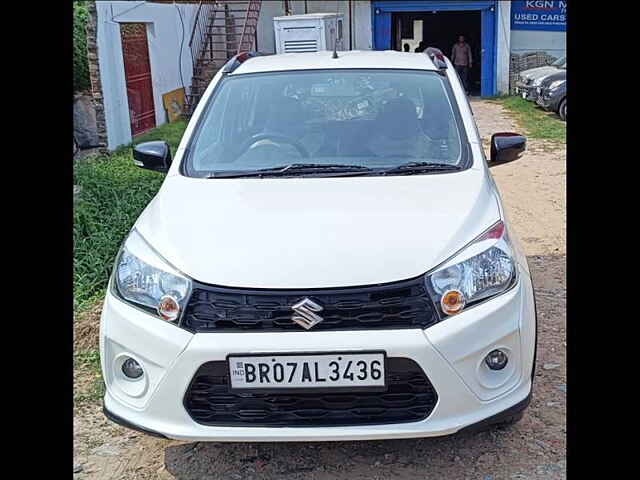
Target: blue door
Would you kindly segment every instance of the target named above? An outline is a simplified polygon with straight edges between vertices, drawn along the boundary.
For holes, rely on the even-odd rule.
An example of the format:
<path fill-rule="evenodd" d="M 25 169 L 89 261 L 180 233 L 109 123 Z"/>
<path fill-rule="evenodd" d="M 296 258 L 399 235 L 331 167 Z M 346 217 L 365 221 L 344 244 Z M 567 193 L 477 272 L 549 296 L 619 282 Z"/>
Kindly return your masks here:
<path fill-rule="evenodd" d="M 496 94 L 495 69 L 495 13 L 494 9 L 483 9 L 481 15 L 481 70 L 482 74 L 481 83 L 481 96 L 491 96 Z"/>
<path fill-rule="evenodd" d="M 391 12 L 381 12 L 374 16 L 374 50 L 387 50 L 391 49 Z"/>
<path fill-rule="evenodd" d="M 472 10 L 481 11 L 481 66 L 482 70 L 481 91 L 481 96 L 492 96 L 496 94 L 496 50 L 495 46 L 496 40 L 496 12 L 497 2 L 493 0 L 429 1 L 423 0 L 392 1 L 388 0 L 373 0 L 372 4 L 373 48 L 377 50 L 388 50 L 392 48 L 392 12 L 447 11 L 467 11 Z"/>

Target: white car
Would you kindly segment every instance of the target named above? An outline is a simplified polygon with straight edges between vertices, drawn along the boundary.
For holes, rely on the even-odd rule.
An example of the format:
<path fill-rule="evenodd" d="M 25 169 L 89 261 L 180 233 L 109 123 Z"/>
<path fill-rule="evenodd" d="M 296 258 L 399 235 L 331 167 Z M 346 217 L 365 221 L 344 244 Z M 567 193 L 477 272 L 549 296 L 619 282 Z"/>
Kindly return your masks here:
<path fill-rule="evenodd" d="M 105 385 L 104 412 L 112 421 L 154 435 L 189 441 L 296 441 L 384 439 L 435 436 L 519 420 L 530 401 L 535 360 L 536 318 L 533 289 L 527 262 L 509 227 L 489 166 L 514 160 L 525 150 L 525 137 L 503 132 L 492 136 L 491 158 L 487 161 L 468 101 L 450 61 L 431 48 L 426 55 L 385 51 L 316 52 L 263 56 L 247 53 L 237 55 L 217 73 L 195 111 L 173 159 L 165 142 L 149 142 L 135 146 L 133 159 L 141 167 L 168 172 L 160 190 L 139 217 L 117 256 L 101 316 L 100 353 Z"/>

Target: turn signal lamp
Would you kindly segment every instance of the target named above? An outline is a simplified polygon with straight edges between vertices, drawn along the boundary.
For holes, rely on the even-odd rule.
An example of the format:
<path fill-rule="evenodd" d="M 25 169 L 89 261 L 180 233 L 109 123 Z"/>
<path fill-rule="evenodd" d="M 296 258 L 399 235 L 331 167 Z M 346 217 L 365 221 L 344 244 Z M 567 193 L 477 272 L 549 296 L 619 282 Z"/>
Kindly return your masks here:
<path fill-rule="evenodd" d="M 177 319 L 179 315 L 180 311 L 180 307 L 178 302 L 173 296 L 169 295 L 164 295 L 160 300 L 158 305 L 157 310 L 160 316 L 165 320 L 169 321 L 173 321 Z"/>
<path fill-rule="evenodd" d="M 465 299 L 463 294 L 458 290 L 449 290 L 443 294 L 441 298 L 441 305 L 443 312 L 449 315 L 453 315 L 459 312 L 464 308 L 465 304 Z"/>

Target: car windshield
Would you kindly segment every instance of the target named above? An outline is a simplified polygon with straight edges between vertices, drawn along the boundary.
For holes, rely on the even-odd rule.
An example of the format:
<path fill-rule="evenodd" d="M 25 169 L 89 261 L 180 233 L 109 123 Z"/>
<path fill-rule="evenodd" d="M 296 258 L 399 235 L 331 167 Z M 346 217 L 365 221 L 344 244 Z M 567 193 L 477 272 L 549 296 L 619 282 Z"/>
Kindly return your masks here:
<path fill-rule="evenodd" d="M 366 174 L 384 171 L 405 172 L 412 168 L 420 168 L 420 172 L 462 169 L 465 157 L 457 118 L 450 100 L 450 90 L 443 77 L 436 72 L 412 70 L 347 70 L 341 69 L 230 75 L 222 79 L 200 120 L 188 150 L 183 173 L 189 176 L 210 177 L 273 170 L 285 172 L 289 175 L 308 174 L 310 170 Z"/>
<path fill-rule="evenodd" d="M 553 66 L 555 66 L 559 68 L 563 68 L 563 67 L 566 63 L 566 56 L 563 56 L 558 59 L 551 64 Z"/>

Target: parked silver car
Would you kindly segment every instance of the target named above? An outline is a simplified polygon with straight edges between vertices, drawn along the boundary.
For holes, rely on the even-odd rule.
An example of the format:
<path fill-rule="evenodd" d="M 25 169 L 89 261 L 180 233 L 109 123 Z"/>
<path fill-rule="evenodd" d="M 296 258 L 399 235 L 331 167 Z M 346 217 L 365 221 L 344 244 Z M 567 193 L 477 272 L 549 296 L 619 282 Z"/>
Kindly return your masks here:
<path fill-rule="evenodd" d="M 562 69 L 566 69 L 566 56 L 563 56 L 549 65 L 526 70 L 520 73 L 519 79 L 516 84 L 516 94 L 521 96 L 525 99 L 531 101 L 537 101 L 537 89 L 548 76 L 558 73 Z"/>

